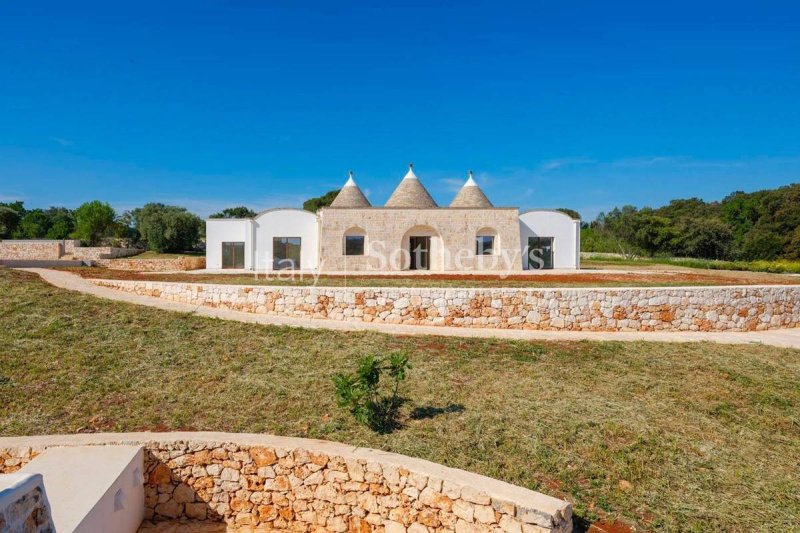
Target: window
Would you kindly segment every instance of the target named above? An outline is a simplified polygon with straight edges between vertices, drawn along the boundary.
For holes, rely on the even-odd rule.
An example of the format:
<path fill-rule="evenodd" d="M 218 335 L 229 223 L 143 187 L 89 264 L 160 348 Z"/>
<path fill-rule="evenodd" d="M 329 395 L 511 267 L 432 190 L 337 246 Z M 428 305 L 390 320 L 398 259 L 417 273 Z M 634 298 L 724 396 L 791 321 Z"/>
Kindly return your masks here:
<path fill-rule="evenodd" d="M 345 255 L 352 256 L 364 255 L 365 241 L 365 237 L 362 235 L 349 235 L 345 237 Z"/>
<path fill-rule="evenodd" d="M 273 237 L 273 270 L 290 270 L 299 269 L 301 264 L 301 237 Z"/>
<path fill-rule="evenodd" d="M 244 269 L 244 242 L 222 242 L 222 269 Z"/>
<path fill-rule="evenodd" d="M 476 255 L 494 255 L 494 236 L 476 236 Z"/>

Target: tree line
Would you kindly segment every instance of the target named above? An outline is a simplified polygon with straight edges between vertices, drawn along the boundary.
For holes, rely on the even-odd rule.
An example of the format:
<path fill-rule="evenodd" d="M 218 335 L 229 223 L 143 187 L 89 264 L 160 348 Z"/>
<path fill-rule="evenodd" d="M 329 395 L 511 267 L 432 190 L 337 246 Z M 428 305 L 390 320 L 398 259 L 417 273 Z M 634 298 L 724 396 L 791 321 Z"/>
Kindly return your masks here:
<path fill-rule="evenodd" d="M 682 257 L 728 260 L 755 260 L 800 259 L 800 183 L 749 193 L 737 191 L 717 202 L 706 202 L 698 198 L 678 199 L 658 208 L 624 206 L 599 215 L 593 222 L 584 225 L 582 232 L 582 250 L 593 252 L 612 252 L 630 256 L 636 255 Z"/>
<path fill-rule="evenodd" d="M 157 203 L 148 203 L 142 207 L 118 214 L 108 203 L 95 200 L 81 204 L 78 208 L 55 207 L 27 209 L 21 201 L 0 203 L 0 239 L 77 239 L 87 246 L 107 245 L 140 247 L 159 252 L 182 252 L 196 249 L 204 235 L 205 225 L 201 219 L 184 208 Z"/>

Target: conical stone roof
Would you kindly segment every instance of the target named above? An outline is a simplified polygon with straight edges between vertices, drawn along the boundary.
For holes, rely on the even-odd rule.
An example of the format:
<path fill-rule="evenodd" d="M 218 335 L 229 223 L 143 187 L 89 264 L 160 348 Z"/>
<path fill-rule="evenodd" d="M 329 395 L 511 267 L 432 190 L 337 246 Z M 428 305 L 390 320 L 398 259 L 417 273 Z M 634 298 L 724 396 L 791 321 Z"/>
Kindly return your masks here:
<path fill-rule="evenodd" d="M 409 170 L 391 196 L 384 207 L 421 208 L 426 208 L 437 207 L 436 203 L 426 189 L 421 183 L 413 171 L 413 165 L 409 165 Z"/>
<path fill-rule="evenodd" d="M 331 204 L 331 207 L 346 208 L 370 207 L 371 205 L 366 197 L 353 179 L 353 174 L 351 170 L 347 181 Z"/>
<path fill-rule="evenodd" d="M 493 207 L 493 205 L 475 181 L 474 182 L 472 171 L 470 171 L 468 179 L 459 191 L 453 201 L 451 202 L 450 207 L 487 208 Z"/>

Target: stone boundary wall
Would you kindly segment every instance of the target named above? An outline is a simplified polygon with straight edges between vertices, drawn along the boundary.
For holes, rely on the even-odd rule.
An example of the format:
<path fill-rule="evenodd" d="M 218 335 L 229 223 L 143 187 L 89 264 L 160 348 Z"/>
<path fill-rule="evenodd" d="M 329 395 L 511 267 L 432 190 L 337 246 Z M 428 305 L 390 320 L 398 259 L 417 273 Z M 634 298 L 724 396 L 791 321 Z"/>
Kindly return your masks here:
<path fill-rule="evenodd" d="M 14 260 L 58 260 L 63 254 L 63 245 L 62 241 L 44 241 L 22 240 L 2 240 L 0 243 L 0 258 Z"/>
<path fill-rule="evenodd" d="M 132 248 L 123 248 L 107 246 L 95 247 L 80 247 L 80 241 L 72 240 L 12 240 L 0 240 L 0 259 L 17 260 L 45 260 L 74 259 L 92 262 L 101 259 L 107 259 L 132 256 L 141 253 L 143 250 Z"/>
<path fill-rule="evenodd" d="M 53 533 L 54 529 L 50 510 L 44 488 L 42 476 L 38 474 L 19 474 L 0 475 L 0 532 L 7 533 Z"/>
<path fill-rule="evenodd" d="M 660 288 L 507 289 L 465 288 L 443 289 L 328 287 L 251 286 L 120 280 L 92 280 L 95 284 L 137 294 L 198 305 L 263 314 L 305 318 L 415 325 L 577 331 L 748 331 L 799 327 L 800 323 L 800 286 L 747 286 Z"/>
<path fill-rule="evenodd" d="M 157 272 L 182 271 L 204 269 L 206 265 L 206 261 L 205 257 L 199 256 L 188 256 L 186 257 L 155 259 L 104 259 L 96 261 L 96 265 L 115 270 L 120 270 L 146 272 Z"/>
<path fill-rule="evenodd" d="M 462 532 L 566 533 L 572 531 L 572 509 L 570 503 L 484 476 L 401 455 L 325 441 L 249 434 L 172 433 L 89 434 L 0 438 L 0 471 L 14 471 L 48 447 L 122 444 L 145 447 L 145 517 L 156 521 L 186 518 L 197 520 L 224 521 L 231 525 L 309 532 L 405 533 Z"/>

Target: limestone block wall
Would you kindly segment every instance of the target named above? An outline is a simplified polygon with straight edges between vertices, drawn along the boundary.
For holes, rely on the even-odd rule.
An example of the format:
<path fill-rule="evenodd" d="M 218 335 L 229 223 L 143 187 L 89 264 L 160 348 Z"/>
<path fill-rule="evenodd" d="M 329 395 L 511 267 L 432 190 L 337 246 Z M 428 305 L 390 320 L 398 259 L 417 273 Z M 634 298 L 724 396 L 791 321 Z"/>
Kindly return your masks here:
<path fill-rule="evenodd" d="M 485 209 L 455 208 L 407 209 L 403 208 L 324 208 L 319 211 L 320 223 L 320 271 L 363 270 L 390 271 L 407 270 L 408 261 L 402 261 L 400 252 L 409 250 L 408 236 L 432 236 L 431 271 L 469 270 L 520 271 L 522 266 L 518 212 L 517 208 L 489 208 Z M 343 240 L 345 232 L 354 228 L 362 229 L 366 237 L 367 256 L 344 256 Z M 475 240 L 479 230 L 492 229 L 495 235 L 495 256 L 475 256 Z M 380 258 L 387 259 L 382 264 Z"/>
<path fill-rule="evenodd" d="M 70 240 L 2 240 L 0 244 L 0 259 L 19 260 L 56 260 L 70 258 L 89 262 L 104 259 L 132 256 L 141 253 L 140 249 L 105 246 L 101 247 L 80 247 L 80 241 Z"/>
<path fill-rule="evenodd" d="M 144 272 L 157 272 L 180 271 L 203 269 L 206 265 L 206 261 L 205 257 L 199 256 L 187 256 L 185 257 L 180 257 L 160 259 L 130 259 L 126 258 L 112 259 L 102 259 L 95 261 L 95 265 L 115 270 L 120 270 Z"/>
<path fill-rule="evenodd" d="M 54 529 L 42 477 L 38 474 L 20 474 L 0 474 L 0 532 L 7 533 L 54 533 Z"/>
<path fill-rule="evenodd" d="M 198 305 L 249 312 L 292 317 L 416 325 L 549 330 L 602 331 L 745 331 L 798 327 L 800 323 L 800 286 L 757 286 L 638 288 L 522 289 L 455 288 L 451 289 L 253 286 L 114 280 L 91 280 L 96 284 L 128 292 Z"/>
<path fill-rule="evenodd" d="M 0 259 L 21 260 L 58 260 L 63 254 L 63 250 L 62 241 L 52 240 L 44 240 L 40 241 L 32 240 L 4 240 L 0 242 Z"/>
<path fill-rule="evenodd" d="M 145 447 L 145 514 L 154 521 L 182 518 L 226 522 L 231 525 L 309 532 L 313 531 L 370 533 L 487 532 L 543 533 L 572 531 L 572 509 L 570 503 L 493 479 L 406 456 L 318 440 L 276 437 L 265 435 L 212 433 L 96 434 L 8 438 L 0 439 L 0 471 L 10 461 L 13 468 L 50 446 L 133 444 Z"/>

